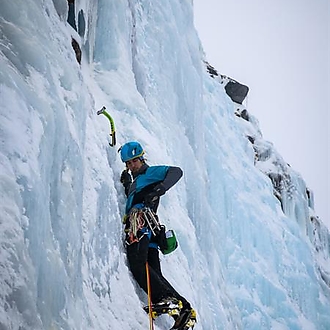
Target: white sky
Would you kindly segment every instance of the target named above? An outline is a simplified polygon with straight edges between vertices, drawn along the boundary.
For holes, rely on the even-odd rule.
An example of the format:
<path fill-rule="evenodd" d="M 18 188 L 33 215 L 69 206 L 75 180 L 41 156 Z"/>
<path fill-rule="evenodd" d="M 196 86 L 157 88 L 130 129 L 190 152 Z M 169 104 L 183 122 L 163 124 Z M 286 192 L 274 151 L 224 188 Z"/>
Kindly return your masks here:
<path fill-rule="evenodd" d="M 265 139 L 270 141 L 290 165 L 303 176 L 307 184 L 314 192 L 315 210 L 322 220 L 330 228 L 329 132 L 329 95 L 330 91 L 329 76 L 330 71 L 329 56 L 329 27 L 330 13 L 328 0 L 278 0 L 274 1 L 254 0 L 194 0 L 195 24 L 209 63 L 216 68 L 218 72 L 231 77 L 249 86 L 250 90 L 246 105 L 248 109 L 259 121 L 261 130 Z"/>

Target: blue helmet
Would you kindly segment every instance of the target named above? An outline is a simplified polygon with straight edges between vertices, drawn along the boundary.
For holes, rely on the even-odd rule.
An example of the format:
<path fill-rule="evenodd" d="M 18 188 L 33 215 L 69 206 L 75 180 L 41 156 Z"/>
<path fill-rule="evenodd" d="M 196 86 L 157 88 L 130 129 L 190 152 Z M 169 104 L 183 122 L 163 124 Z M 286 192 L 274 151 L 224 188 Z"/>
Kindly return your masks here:
<path fill-rule="evenodd" d="M 140 157 L 143 159 L 144 150 L 143 149 L 139 142 L 132 141 L 125 144 L 120 148 L 120 154 L 122 162 L 126 162 L 133 159 Z"/>

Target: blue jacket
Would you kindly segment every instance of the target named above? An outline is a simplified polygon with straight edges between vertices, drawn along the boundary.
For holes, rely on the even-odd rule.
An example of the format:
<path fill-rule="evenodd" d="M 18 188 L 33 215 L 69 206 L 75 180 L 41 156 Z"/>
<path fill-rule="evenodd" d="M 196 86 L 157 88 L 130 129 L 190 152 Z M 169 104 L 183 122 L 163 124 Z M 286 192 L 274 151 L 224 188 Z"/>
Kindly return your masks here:
<path fill-rule="evenodd" d="M 144 205 L 144 198 L 157 184 L 162 183 L 166 191 L 179 181 L 183 174 L 182 170 L 178 167 L 161 165 L 157 166 L 149 166 L 145 164 L 141 167 L 140 172 L 136 174 L 128 192 L 128 195 L 126 205 L 126 214 L 128 214 L 132 207 L 142 208 Z M 155 213 L 158 209 L 159 199 L 155 206 L 154 211 Z"/>

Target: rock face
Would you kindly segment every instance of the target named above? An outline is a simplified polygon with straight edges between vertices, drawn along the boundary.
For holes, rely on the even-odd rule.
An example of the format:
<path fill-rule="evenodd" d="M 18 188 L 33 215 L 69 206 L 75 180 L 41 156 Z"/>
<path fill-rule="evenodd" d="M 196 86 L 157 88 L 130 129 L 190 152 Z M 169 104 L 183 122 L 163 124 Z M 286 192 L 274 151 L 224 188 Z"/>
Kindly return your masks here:
<path fill-rule="evenodd" d="M 68 0 L 68 16 L 67 21 L 74 30 L 77 31 L 77 28 L 75 16 L 75 4 L 74 0 Z M 78 41 L 73 37 L 72 38 L 72 42 L 71 40 L 72 47 L 76 55 L 77 63 L 81 64 L 82 51 Z M 83 26 L 83 30 L 81 27 L 79 31 L 82 35 L 83 35 L 85 27 L 85 23 L 83 21 L 83 25 L 82 22 L 79 26 L 79 27 Z M 80 18 L 80 22 L 83 18 L 83 12 L 81 11 L 78 16 Z"/>
<path fill-rule="evenodd" d="M 205 62 L 208 71 L 211 77 L 216 78 L 214 77 L 218 77 L 218 78 L 222 84 L 225 84 L 225 90 L 227 94 L 232 100 L 233 101 L 239 104 L 242 104 L 247 95 L 249 91 L 249 87 L 240 83 L 233 79 L 224 75 L 219 75 L 216 69 L 212 66 L 209 63 Z"/>
<path fill-rule="evenodd" d="M 242 104 L 247 95 L 249 90 L 248 86 L 246 86 L 234 80 L 230 79 L 226 85 L 225 86 L 225 90 L 228 95 L 233 101 L 237 103 Z"/>

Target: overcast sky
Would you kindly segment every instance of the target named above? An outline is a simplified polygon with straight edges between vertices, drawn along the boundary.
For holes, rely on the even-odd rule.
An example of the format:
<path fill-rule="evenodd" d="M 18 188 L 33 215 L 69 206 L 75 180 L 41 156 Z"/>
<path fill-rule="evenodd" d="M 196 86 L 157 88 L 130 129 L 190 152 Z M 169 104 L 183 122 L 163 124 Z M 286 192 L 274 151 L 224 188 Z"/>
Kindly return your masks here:
<path fill-rule="evenodd" d="M 329 95 L 330 91 L 329 36 L 329 23 L 330 17 L 329 0 L 278 0 L 274 1 L 254 0 L 194 0 L 195 23 L 208 61 L 217 71 L 249 86 L 250 90 L 246 105 L 248 109 L 259 121 L 261 130 L 265 139 L 273 143 L 276 149 L 291 166 L 302 175 L 308 186 L 314 191 L 315 211 L 330 229 L 330 201 L 329 154 L 330 140 L 329 136 L 330 120 L 329 114 L 330 106 Z"/>

